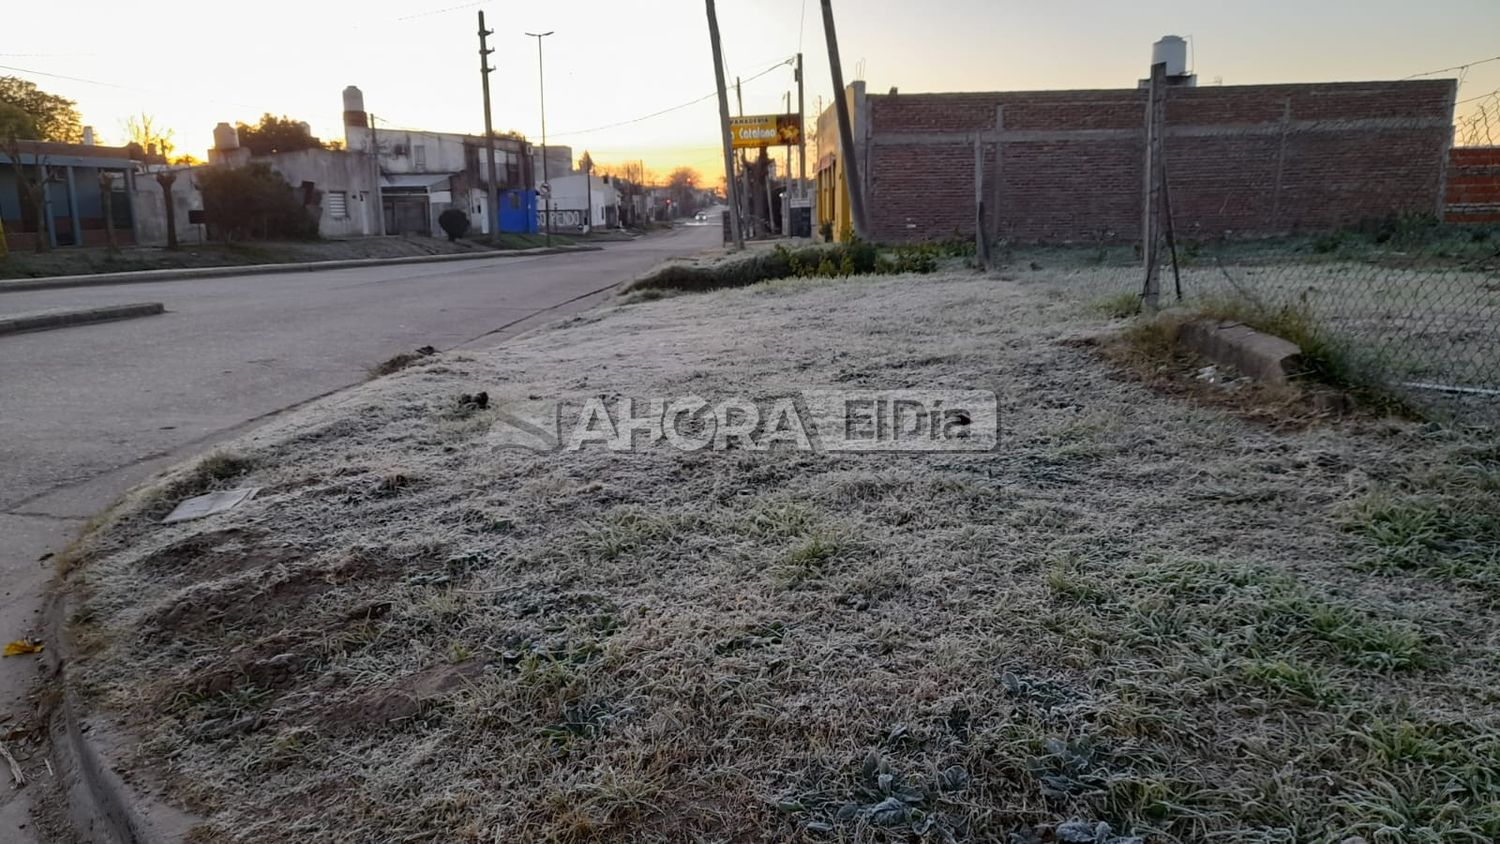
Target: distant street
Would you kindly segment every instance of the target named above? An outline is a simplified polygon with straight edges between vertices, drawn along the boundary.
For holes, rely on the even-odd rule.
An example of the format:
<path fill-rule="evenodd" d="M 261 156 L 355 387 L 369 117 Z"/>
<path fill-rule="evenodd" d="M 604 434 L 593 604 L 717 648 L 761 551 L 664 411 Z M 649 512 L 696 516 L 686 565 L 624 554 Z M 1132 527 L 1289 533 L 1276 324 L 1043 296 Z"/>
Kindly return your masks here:
<path fill-rule="evenodd" d="M 130 486 L 264 417 L 363 380 L 371 367 L 398 353 L 429 344 L 441 350 L 489 345 L 602 300 L 601 290 L 674 255 L 687 255 L 718 244 L 719 226 L 697 226 L 585 253 L 266 275 L 0 294 L 0 315 L 70 307 L 156 301 L 165 303 L 167 314 L 128 321 L 0 337 L 0 600 L 0 636 L 5 640 L 40 634 L 37 611 L 50 568 L 38 558 L 61 548 L 83 522 Z M 0 714 L 20 718 L 26 686 L 33 676 L 34 661 L 10 658 L 0 663 Z M 26 822 L 19 800 L 0 796 L 0 840 L 29 840 L 14 824 Z"/>

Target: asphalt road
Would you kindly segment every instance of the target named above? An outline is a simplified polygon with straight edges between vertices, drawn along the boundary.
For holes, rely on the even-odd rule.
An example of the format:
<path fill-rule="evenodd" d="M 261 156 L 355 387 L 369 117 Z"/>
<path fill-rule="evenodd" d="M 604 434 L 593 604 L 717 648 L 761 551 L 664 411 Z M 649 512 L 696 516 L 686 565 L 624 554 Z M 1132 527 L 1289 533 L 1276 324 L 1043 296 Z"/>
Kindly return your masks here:
<path fill-rule="evenodd" d="M 600 301 L 606 288 L 675 255 L 687 255 L 718 244 L 719 226 L 701 226 L 613 245 L 596 252 L 22 292 L 0 295 L 0 315 L 73 307 L 156 301 L 166 304 L 167 314 L 133 320 L 0 337 L 0 642 L 40 633 L 41 599 L 52 570 L 43 555 L 61 549 L 87 518 L 151 474 L 283 410 L 363 380 L 371 367 L 401 352 L 428 345 L 443 349 L 489 345 Z M 46 785 L 46 769 L 39 754 L 22 765 L 38 781 L 19 793 L 0 782 L 0 841 L 42 840 L 29 820 L 29 794 Z M 34 658 L 0 659 L 0 714 L 21 722 L 36 675 Z"/>

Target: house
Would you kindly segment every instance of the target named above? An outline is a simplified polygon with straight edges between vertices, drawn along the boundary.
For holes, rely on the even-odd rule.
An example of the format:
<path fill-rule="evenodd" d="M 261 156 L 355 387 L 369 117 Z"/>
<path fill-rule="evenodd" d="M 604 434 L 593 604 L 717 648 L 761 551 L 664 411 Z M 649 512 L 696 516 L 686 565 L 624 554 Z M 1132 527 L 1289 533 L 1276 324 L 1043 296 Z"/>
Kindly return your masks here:
<path fill-rule="evenodd" d="M 613 227 L 619 224 L 620 194 L 610 176 L 586 175 L 580 173 L 551 178 L 551 203 L 554 230 L 580 227 L 586 224 L 591 227 Z"/>
<path fill-rule="evenodd" d="M 381 126 L 365 111 L 362 91 L 353 85 L 343 91 L 346 150 L 376 155 L 381 177 L 379 189 L 385 234 L 432 235 L 440 231 L 437 218 L 443 211 L 457 207 L 469 216 L 473 233 L 490 233 L 490 218 L 495 217 L 502 231 L 535 231 L 534 180 L 531 168 L 531 146 L 520 136 L 495 136 L 495 181 L 500 209 L 487 208 L 490 179 L 485 137 L 473 135 Z"/>
<path fill-rule="evenodd" d="M 846 89 L 871 239 L 890 242 L 974 235 L 980 225 L 990 241 L 1129 241 L 1142 236 L 1148 91 L 1137 87 L 1100 90 L 868 94 L 858 81 Z M 1188 239 L 1279 235 L 1336 228 L 1363 220 L 1409 213 L 1442 216 L 1444 179 L 1453 132 L 1454 80 L 1252 85 L 1196 87 L 1185 73 L 1166 84 L 1163 157 L 1177 237 Z M 849 186 L 833 107 L 818 118 L 816 170 L 818 222 L 839 239 L 850 233 Z"/>
<path fill-rule="evenodd" d="M 37 237 L 46 237 L 52 247 L 107 245 L 106 203 L 119 246 L 136 244 L 134 200 L 135 163 L 128 148 L 99 146 L 92 144 L 92 129 L 87 129 L 84 144 L 19 141 L 19 163 L 30 180 L 39 162 L 46 173 L 45 209 L 40 218 L 33 204 L 23 202 L 14 164 L 5 150 L 0 148 L 0 219 L 8 249 L 16 251 L 34 249 Z M 109 179 L 107 203 L 102 176 Z"/>

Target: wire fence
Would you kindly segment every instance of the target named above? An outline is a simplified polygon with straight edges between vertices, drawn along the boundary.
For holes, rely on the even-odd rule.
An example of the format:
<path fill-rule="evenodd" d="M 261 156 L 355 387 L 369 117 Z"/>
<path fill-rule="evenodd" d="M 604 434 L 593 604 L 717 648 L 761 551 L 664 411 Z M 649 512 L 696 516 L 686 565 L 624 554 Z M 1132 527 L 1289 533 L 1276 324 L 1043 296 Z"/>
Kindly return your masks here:
<path fill-rule="evenodd" d="M 1428 214 L 1402 214 L 1322 235 L 1258 256 L 1226 246 L 1197 257 L 1210 259 L 1220 278 L 1194 279 L 1190 296 L 1228 301 L 1231 310 L 1291 336 L 1352 382 L 1373 386 L 1424 412 L 1456 422 L 1494 426 L 1500 423 L 1500 146 L 1500 91 L 1469 100 L 1455 125 L 1454 148 L 1446 170 L 1444 220 Z"/>
<path fill-rule="evenodd" d="M 1172 249 L 1163 244 L 1160 284 L 1162 306 L 1182 303 L 1298 341 L 1327 375 L 1381 392 L 1432 418 L 1456 424 L 1500 428 L 1500 145 L 1500 91 L 1471 100 L 1455 125 L 1455 146 L 1446 171 L 1446 214 L 1404 213 L 1369 220 L 1332 232 L 1262 240 L 1179 240 Z M 1122 311 L 1143 293 L 1144 273 L 1129 255 L 1101 245 L 1060 277 L 1068 295 Z M 1177 231 L 1191 230 L 1193 221 L 1178 219 Z"/>

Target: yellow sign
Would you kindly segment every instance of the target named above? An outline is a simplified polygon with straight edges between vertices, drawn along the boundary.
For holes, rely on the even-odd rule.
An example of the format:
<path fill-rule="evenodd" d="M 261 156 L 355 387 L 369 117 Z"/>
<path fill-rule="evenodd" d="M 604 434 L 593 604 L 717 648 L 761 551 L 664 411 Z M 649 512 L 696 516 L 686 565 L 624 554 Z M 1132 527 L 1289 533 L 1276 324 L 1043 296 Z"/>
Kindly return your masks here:
<path fill-rule="evenodd" d="M 733 149 L 766 147 L 799 144 L 801 139 L 800 122 L 797 114 L 747 116 L 731 118 L 730 125 Z"/>

